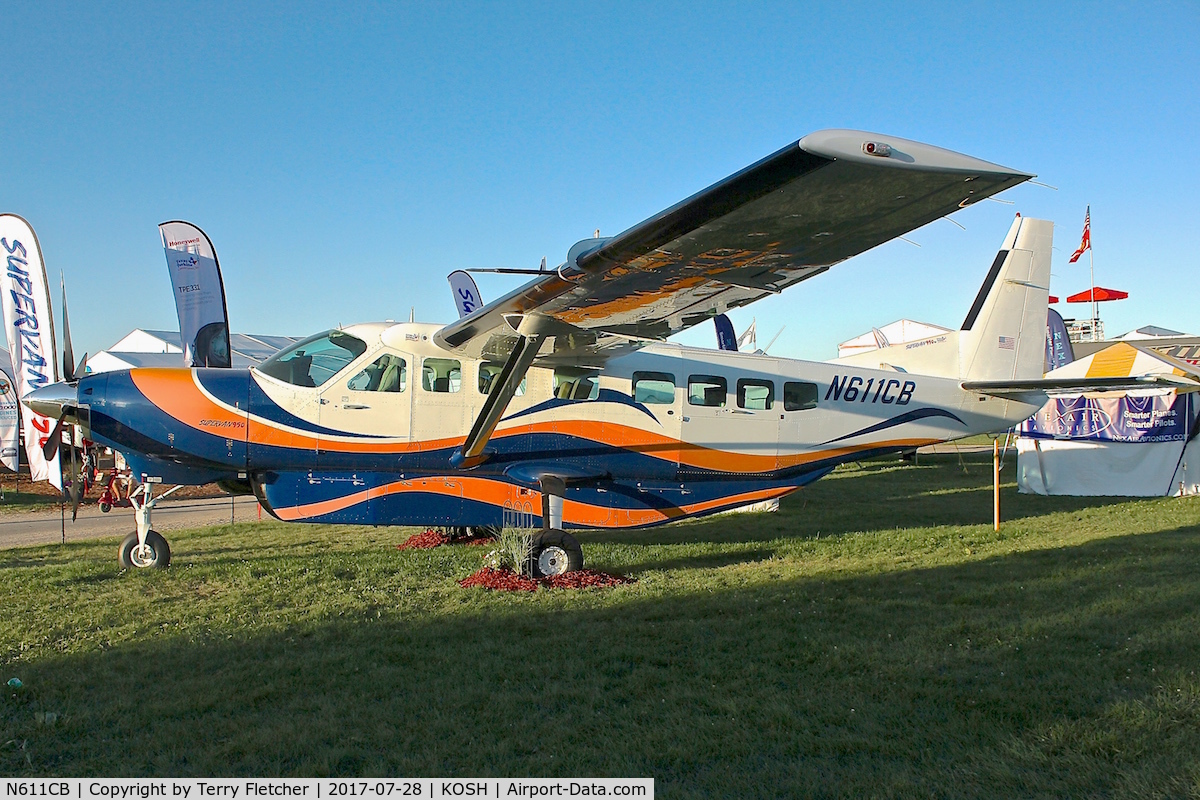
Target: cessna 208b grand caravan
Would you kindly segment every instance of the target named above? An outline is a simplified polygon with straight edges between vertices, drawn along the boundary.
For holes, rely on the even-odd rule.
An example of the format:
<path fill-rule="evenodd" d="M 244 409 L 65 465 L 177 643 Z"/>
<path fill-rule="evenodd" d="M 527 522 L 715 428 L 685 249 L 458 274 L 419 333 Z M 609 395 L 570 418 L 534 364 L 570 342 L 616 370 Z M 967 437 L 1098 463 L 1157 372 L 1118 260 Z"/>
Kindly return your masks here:
<path fill-rule="evenodd" d="M 583 240 L 571 248 L 565 263 L 449 325 L 373 323 L 315 334 L 252 369 L 140 369 L 92 375 L 36 390 L 24 401 L 37 411 L 83 426 L 91 440 L 124 453 L 136 475 L 182 485 L 219 481 L 255 494 L 266 510 L 283 521 L 393 525 L 542 527 L 534 542 L 534 570 L 546 575 L 582 567 L 582 548 L 567 530 L 651 526 L 787 495 L 844 462 L 1010 427 L 1039 408 L 1053 224 L 1017 216 L 959 331 L 824 364 L 666 344 L 667 336 L 822 273 L 833 265 L 1033 177 L 984 161 L 909 140 L 835 129 L 810 135 L 614 237 Z M 121 552 L 127 565 L 164 566 L 170 547 L 150 528 L 148 512 Z"/>

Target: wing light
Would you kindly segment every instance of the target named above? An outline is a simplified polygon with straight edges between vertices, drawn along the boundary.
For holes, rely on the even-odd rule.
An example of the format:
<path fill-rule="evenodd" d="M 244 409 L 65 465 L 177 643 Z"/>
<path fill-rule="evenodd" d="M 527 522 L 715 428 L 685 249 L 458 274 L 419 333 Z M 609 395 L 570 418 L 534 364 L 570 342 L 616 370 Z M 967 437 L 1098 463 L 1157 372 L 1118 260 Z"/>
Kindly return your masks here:
<path fill-rule="evenodd" d="M 890 145 L 882 143 L 868 141 L 863 143 L 862 150 L 864 154 L 880 157 L 887 157 L 891 155 L 892 149 Z"/>

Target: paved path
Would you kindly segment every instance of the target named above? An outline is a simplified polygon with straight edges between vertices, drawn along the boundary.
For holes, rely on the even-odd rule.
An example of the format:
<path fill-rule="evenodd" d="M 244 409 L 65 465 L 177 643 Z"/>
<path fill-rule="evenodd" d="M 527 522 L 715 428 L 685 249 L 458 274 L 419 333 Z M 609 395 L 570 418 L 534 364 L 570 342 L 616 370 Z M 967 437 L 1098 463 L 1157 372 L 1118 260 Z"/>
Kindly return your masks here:
<path fill-rule="evenodd" d="M 256 497 L 240 496 L 232 504 L 230 498 L 221 498 L 174 501 L 167 499 L 153 509 L 153 528 L 161 532 L 226 523 L 231 521 L 231 509 L 236 522 L 245 522 L 258 520 L 258 507 Z M 56 509 L 51 511 L 31 511 L 0 515 L 0 549 L 29 545 L 57 543 L 62 542 L 62 526 L 60 512 Z M 135 530 L 133 511 L 129 508 L 115 508 L 106 514 L 101 513 L 93 502 L 80 507 L 77 520 L 72 524 L 67 508 L 66 541 L 77 541 L 112 536 L 122 536 Z M 264 519 L 271 518 L 264 512 Z"/>

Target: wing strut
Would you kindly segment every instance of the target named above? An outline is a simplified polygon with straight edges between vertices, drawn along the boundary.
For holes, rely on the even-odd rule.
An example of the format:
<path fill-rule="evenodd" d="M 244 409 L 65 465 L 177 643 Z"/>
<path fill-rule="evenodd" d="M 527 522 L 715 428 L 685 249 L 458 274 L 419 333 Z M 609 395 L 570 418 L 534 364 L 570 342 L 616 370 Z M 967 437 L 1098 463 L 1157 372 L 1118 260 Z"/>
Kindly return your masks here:
<path fill-rule="evenodd" d="M 485 448 L 494 430 L 539 351 L 545 338 L 544 334 L 534 334 L 530 336 L 519 336 L 497 379 L 498 384 L 491 391 L 461 448 L 450 457 L 450 464 L 457 469 L 470 469 L 483 463 L 492 455 Z"/>

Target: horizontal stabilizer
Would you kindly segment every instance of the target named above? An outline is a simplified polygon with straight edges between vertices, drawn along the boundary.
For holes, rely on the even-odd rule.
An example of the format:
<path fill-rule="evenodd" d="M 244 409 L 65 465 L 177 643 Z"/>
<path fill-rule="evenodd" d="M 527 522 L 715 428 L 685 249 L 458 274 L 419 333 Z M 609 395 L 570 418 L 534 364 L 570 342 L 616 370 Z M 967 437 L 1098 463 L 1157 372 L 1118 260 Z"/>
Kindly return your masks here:
<path fill-rule="evenodd" d="M 1174 389 L 1178 392 L 1185 393 L 1200 390 L 1200 381 L 1191 377 L 1166 374 L 1152 374 L 1138 376 L 1082 378 L 1052 378 L 1000 381 L 964 381 L 961 386 L 966 390 L 1009 399 L 1016 399 L 1024 396 L 1041 394 L 1050 396 L 1112 391 L 1124 391 L 1142 389 Z"/>

